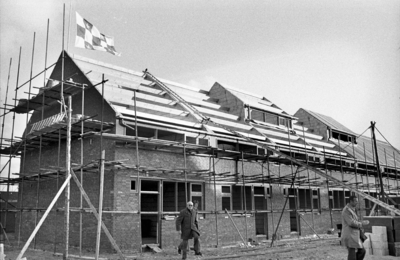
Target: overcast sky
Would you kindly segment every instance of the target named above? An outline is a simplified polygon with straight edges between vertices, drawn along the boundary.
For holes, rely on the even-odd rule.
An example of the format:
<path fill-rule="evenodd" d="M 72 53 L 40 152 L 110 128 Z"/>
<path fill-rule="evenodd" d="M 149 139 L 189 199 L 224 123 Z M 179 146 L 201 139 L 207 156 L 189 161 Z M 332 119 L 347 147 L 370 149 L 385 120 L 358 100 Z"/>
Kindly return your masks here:
<path fill-rule="evenodd" d="M 83 1 L 33 0 L 0 0 L 1 45 L 1 107 L 4 106 L 10 58 L 12 62 L 7 104 L 12 104 L 15 93 L 19 48 L 22 47 L 20 85 L 29 79 L 34 35 L 36 31 L 33 76 L 44 70 L 47 20 L 50 19 L 48 56 L 47 65 L 54 63 L 62 51 L 63 3 L 66 9 L 65 48 L 71 54 L 76 54 L 138 71 L 148 70 L 157 77 L 208 90 L 215 81 L 265 97 L 292 115 L 301 107 L 333 118 L 360 135 L 370 126 L 370 121 L 376 121 L 376 126 L 389 142 L 400 149 L 400 1 L 394 0 L 354 1 L 348 0 L 316 1 L 294 0 L 258 1 L 220 0 L 206 1 L 165 1 L 87 0 Z M 123 54 L 119 57 L 103 52 L 74 48 L 76 30 L 75 11 L 93 24 L 103 33 L 115 37 L 115 48 Z M 16 123 L 16 136 L 22 136 L 26 117 L 22 116 Z M 7 116 L 4 137 L 10 138 L 12 120 L 11 116 Z M 37 92 L 36 87 L 43 86 L 43 74 L 32 85 L 32 92 Z M 18 98 L 25 98 L 29 89 L 29 83 L 19 90 Z"/>

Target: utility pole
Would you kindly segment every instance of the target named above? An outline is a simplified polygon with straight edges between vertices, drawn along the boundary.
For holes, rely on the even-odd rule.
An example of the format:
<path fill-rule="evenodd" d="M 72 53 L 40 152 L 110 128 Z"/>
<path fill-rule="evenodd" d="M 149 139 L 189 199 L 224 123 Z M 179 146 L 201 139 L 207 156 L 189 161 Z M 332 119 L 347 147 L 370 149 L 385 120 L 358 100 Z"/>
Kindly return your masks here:
<path fill-rule="evenodd" d="M 385 201 L 385 194 L 383 184 L 382 174 L 379 161 L 377 144 L 376 143 L 375 128 L 375 124 L 376 122 L 371 121 L 371 130 L 372 134 L 373 142 L 375 153 L 376 164 L 380 187 L 381 195 L 381 199 L 384 203 Z"/>

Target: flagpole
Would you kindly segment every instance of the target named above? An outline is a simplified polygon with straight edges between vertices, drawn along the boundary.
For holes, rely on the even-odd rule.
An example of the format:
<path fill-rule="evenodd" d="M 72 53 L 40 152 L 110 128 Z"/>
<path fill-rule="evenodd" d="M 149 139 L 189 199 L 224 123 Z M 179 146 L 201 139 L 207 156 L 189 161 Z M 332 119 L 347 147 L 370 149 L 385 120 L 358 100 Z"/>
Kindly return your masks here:
<path fill-rule="evenodd" d="M 69 50 L 70 34 L 71 20 L 71 5 L 72 1 L 70 0 L 69 16 L 68 29 L 68 33 L 67 48 L 67 53 Z"/>
<path fill-rule="evenodd" d="M 69 180 L 65 189 L 64 217 L 65 247 L 64 249 L 63 260 L 67 260 L 69 251 L 69 228 L 70 216 L 69 212 L 70 208 L 70 183 Z M 66 179 L 70 178 L 70 142 L 71 120 L 71 97 L 69 95 L 68 100 L 67 127 L 67 132 L 66 155 Z M 61 83 L 61 110 L 66 109 L 63 91 L 64 87 L 64 71 L 65 65 L 64 67 L 65 53 L 64 45 L 65 29 L 65 4 L 63 4 L 63 15 L 62 50 L 62 60 Z"/>

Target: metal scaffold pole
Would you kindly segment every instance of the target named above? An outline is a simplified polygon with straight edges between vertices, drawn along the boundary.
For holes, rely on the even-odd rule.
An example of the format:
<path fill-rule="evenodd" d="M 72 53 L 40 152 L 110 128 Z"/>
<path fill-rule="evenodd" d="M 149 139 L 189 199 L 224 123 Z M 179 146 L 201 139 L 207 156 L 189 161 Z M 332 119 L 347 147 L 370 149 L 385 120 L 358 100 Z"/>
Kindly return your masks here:
<path fill-rule="evenodd" d="M 371 122 L 371 131 L 373 140 L 373 144 L 375 155 L 375 160 L 379 182 L 380 187 L 381 199 L 383 201 L 385 201 L 385 194 L 383 185 L 384 185 L 382 177 L 382 174 L 380 166 L 376 141 L 375 130 L 375 122 Z"/>
<path fill-rule="evenodd" d="M 102 219 L 103 205 L 103 201 L 104 181 L 104 165 L 105 155 L 105 151 L 103 150 L 101 154 L 100 173 L 100 180 L 99 195 L 99 199 L 98 218 L 97 228 L 96 241 L 96 246 L 95 259 L 97 260 L 99 259 L 100 243 L 101 233 Z"/>
<path fill-rule="evenodd" d="M 65 246 L 64 250 L 63 259 L 66 260 L 68 259 L 69 249 L 69 238 L 70 210 L 70 182 L 68 182 L 66 187 L 65 190 L 65 195 L 64 218 Z M 72 105 L 72 97 L 68 95 L 68 102 L 67 125 L 67 132 L 66 155 L 66 179 L 70 179 L 71 175 L 71 127 Z"/>
<path fill-rule="evenodd" d="M 82 224 L 83 220 L 83 211 L 82 213 L 83 207 L 83 196 L 81 191 L 80 194 L 80 201 L 79 208 L 80 206 L 79 217 L 79 256 L 83 255 L 82 254 L 82 244 L 83 240 L 82 236 L 83 230 Z M 83 185 L 83 168 L 84 160 L 83 156 L 84 152 L 84 136 L 83 138 L 84 132 L 84 120 L 82 120 L 81 122 L 81 126 L 80 147 L 80 162 L 81 166 L 80 173 L 80 180 L 82 187 Z M 83 119 L 85 116 L 85 85 L 82 85 L 82 91 L 81 112 Z"/>
<path fill-rule="evenodd" d="M 22 181 L 19 186 L 18 184 L 19 202 L 19 208 L 20 210 L 18 226 L 18 247 L 20 243 L 21 228 L 22 218 L 22 204 L 23 178 Z M 14 103 L 14 108 L 16 105 L 17 97 L 20 68 L 20 64 L 21 58 L 22 47 L 20 47 L 19 56 L 18 67 L 17 72 L 16 85 Z M 11 137 L 11 144 L 10 148 L 13 145 L 15 125 L 15 109 L 13 112 L 13 119 Z M 10 175 L 11 167 L 12 149 L 10 149 L 10 156 L 9 173 Z"/>
<path fill-rule="evenodd" d="M 333 199 L 332 200 L 332 204 L 331 206 L 329 202 L 329 212 L 330 218 L 331 228 L 334 228 L 333 223 L 332 211 L 333 205 Z M 324 165 L 325 173 L 328 174 L 327 164 L 326 160 L 326 156 L 325 147 L 323 147 L 324 163 Z M 329 181 L 330 180 L 326 179 L 327 188 L 328 196 L 329 201 L 330 199 L 330 194 L 329 185 Z M 333 195 L 331 196 L 333 197 Z"/>
<path fill-rule="evenodd" d="M 244 211 L 245 225 L 245 240 L 247 244 L 248 238 L 247 215 L 247 211 L 246 194 L 245 178 L 244 165 L 244 155 L 242 151 L 241 153 L 241 162 L 242 174 L 243 192 L 243 207 Z"/>
<path fill-rule="evenodd" d="M 216 180 L 215 163 L 215 159 L 214 148 L 212 151 L 212 157 L 213 171 L 213 175 L 214 193 L 214 201 L 215 215 L 216 233 L 216 244 L 217 248 L 219 245 L 219 241 L 218 226 L 218 221 L 217 208 L 217 204 L 216 197 L 217 199 L 216 186 Z"/>
<path fill-rule="evenodd" d="M 5 113 L 6 109 L 7 99 L 9 87 L 9 83 L 11 67 L 12 63 L 12 58 L 10 58 L 9 70 L 8 73 L 6 91 L 4 107 L 2 124 L 2 128 L 0 140 L 0 149 L 4 148 L 3 147 L 4 126 L 4 124 L 6 115 Z M 7 229 L 7 224 L 8 206 L 9 197 L 10 187 L 10 182 L 9 184 L 10 178 L 10 172 L 9 170 L 7 177 L 7 186 L 6 193 L 5 206 L 4 225 L 4 229 Z M 11 164 L 11 156 L 10 158 L 8 163 Z M 0 154 L 0 161 L 2 156 Z M 1 162 L 0 164 L 1 166 Z"/>

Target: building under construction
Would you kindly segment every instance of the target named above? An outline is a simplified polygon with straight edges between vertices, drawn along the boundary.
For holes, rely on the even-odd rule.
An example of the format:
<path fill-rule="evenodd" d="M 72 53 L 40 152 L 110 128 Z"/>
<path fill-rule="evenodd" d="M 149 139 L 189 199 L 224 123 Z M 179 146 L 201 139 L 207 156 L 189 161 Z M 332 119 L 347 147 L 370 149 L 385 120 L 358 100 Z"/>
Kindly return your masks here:
<path fill-rule="evenodd" d="M 147 245 L 156 245 L 161 248 L 176 247 L 181 241 L 175 230 L 175 217 L 190 199 L 197 204 L 202 245 L 217 246 L 246 241 L 250 238 L 256 240 L 273 240 L 291 236 L 303 236 L 326 233 L 341 222 L 341 211 L 352 193 L 360 197 L 359 216 L 374 214 L 399 214 L 400 153 L 388 143 L 375 140 L 375 123 L 370 126 L 371 139 L 353 132 L 330 117 L 301 108 L 292 116 L 265 97 L 216 83 L 207 91 L 160 79 L 149 71 L 137 72 L 81 57 L 71 56 L 64 51 L 54 66 L 47 82 L 34 96 L 20 100 L 6 113 L 32 113 L 22 138 L 2 147 L 1 154 L 9 158 L 20 157 L 21 165 L 17 178 L 2 179 L 0 183 L 19 186 L 17 208 L 4 207 L 3 212 L 15 212 L 15 237 L 24 244 L 39 224 L 40 228 L 33 238 L 33 247 L 44 248 L 53 247 L 55 252 L 63 252 L 65 245 L 82 249 L 94 249 L 98 244 L 103 251 L 137 252 Z M 104 222 L 103 232 L 97 244 L 95 238 L 99 237 L 98 218 Z M 43 216 L 48 218 L 40 224 Z"/>

